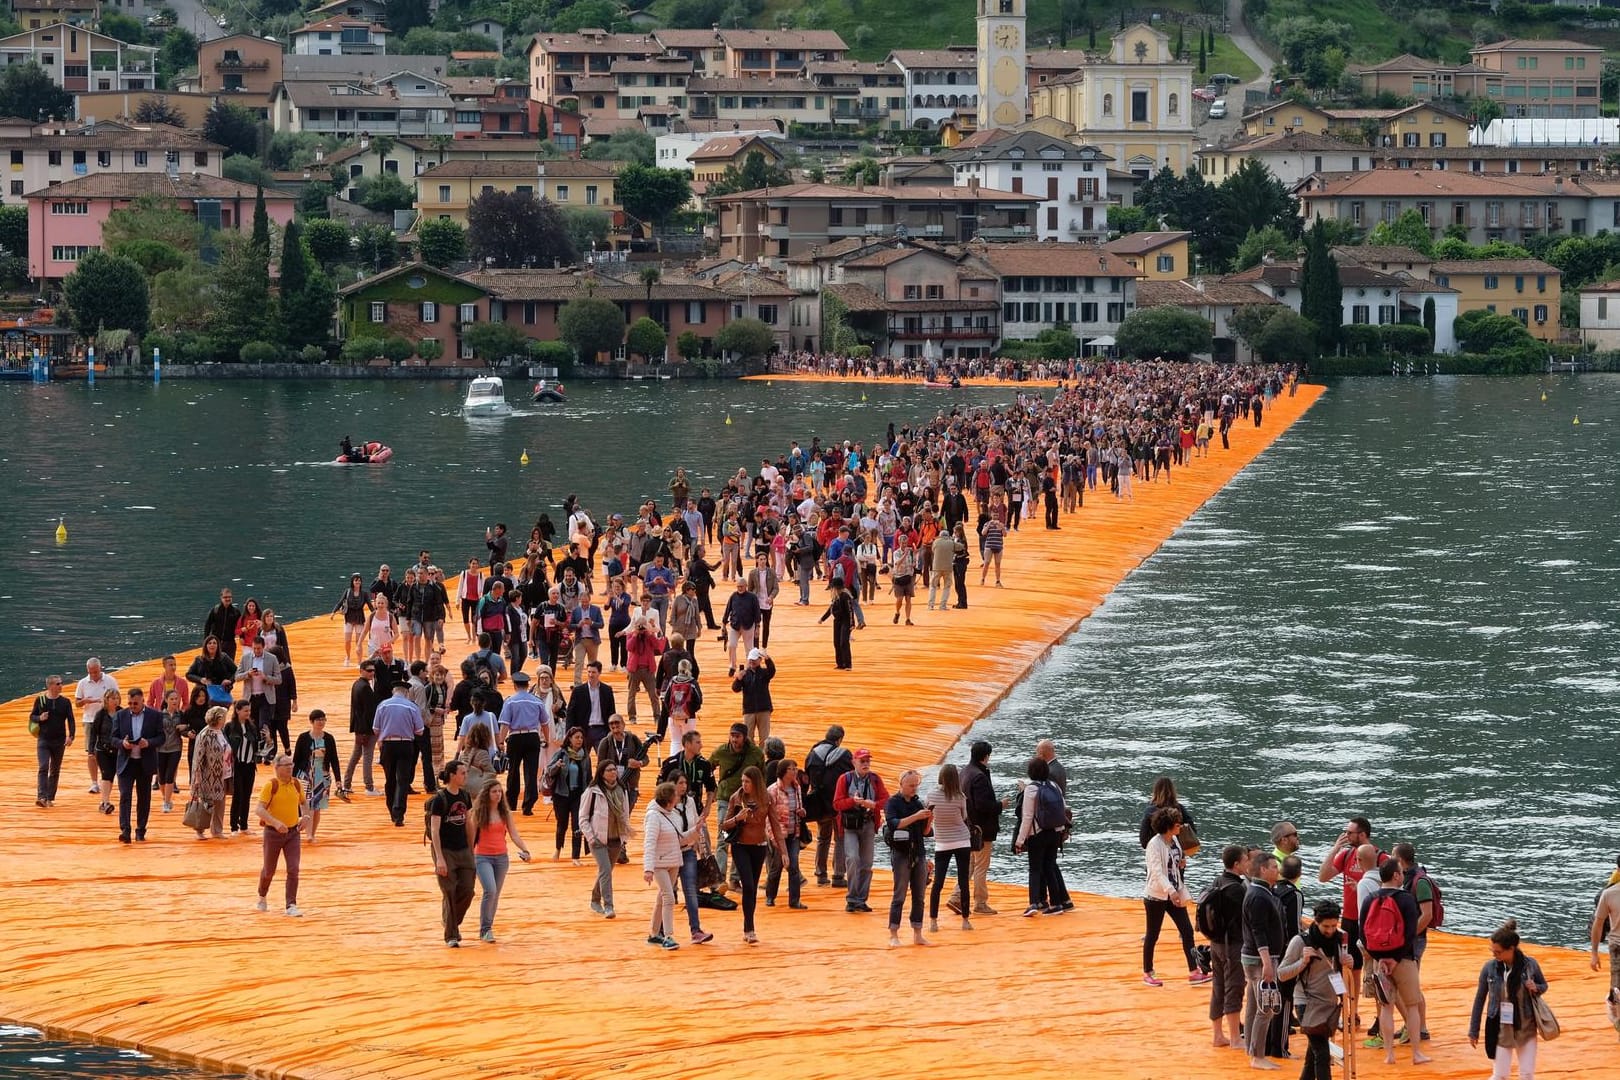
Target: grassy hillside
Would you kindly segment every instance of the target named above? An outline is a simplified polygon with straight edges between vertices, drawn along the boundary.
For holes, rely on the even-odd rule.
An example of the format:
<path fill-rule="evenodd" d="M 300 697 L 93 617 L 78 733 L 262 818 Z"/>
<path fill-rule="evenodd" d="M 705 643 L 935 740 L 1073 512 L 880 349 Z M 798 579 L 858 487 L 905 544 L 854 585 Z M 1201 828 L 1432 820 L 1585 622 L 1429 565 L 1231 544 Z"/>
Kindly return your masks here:
<path fill-rule="evenodd" d="M 1443 59 L 1454 62 L 1466 62 L 1477 26 L 1492 29 L 1496 37 L 1533 38 L 1566 38 L 1594 44 L 1611 51 L 1620 50 L 1620 32 L 1604 28 L 1592 29 L 1582 25 L 1586 12 L 1570 7 L 1568 19 L 1506 21 L 1477 6 L 1457 9 L 1417 0 L 1408 8 L 1387 9 L 1375 0 L 1336 0 L 1328 6 L 1316 0 L 1268 0 L 1266 16 L 1251 28 L 1264 40 L 1268 37 L 1267 27 L 1286 17 L 1307 16 L 1347 24 L 1352 31 L 1345 46 L 1350 59 L 1357 62 L 1378 62 L 1406 52 L 1420 52 L 1422 38 L 1404 18 L 1423 9 L 1437 10 L 1449 17 L 1449 32 L 1437 44 Z"/>

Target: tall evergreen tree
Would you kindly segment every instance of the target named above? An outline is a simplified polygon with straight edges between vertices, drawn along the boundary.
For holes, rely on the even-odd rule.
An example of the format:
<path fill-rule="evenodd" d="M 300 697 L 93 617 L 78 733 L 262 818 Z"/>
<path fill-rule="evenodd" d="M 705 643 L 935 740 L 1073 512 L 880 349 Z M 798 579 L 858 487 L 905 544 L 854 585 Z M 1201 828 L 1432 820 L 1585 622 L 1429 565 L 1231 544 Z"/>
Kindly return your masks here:
<path fill-rule="evenodd" d="M 288 224 L 283 235 L 283 247 L 281 256 L 279 282 L 283 297 L 296 296 L 302 291 L 308 279 L 311 267 L 311 259 L 304 245 L 301 225 L 295 220 Z"/>
<path fill-rule="evenodd" d="M 256 190 L 252 231 L 252 242 L 262 253 L 267 263 L 271 248 L 270 239 L 269 220 L 266 207 L 263 187 L 261 183 Z"/>
<path fill-rule="evenodd" d="M 1324 224 L 1319 218 L 1307 233 L 1305 258 L 1302 271 L 1301 292 L 1301 314 L 1316 326 L 1320 348 L 1324 353 L 1332 352 L 1337 345 L 1343 320 L 1342 307 L 1343 296 L 1337 266 L 1332 257 Z"/>

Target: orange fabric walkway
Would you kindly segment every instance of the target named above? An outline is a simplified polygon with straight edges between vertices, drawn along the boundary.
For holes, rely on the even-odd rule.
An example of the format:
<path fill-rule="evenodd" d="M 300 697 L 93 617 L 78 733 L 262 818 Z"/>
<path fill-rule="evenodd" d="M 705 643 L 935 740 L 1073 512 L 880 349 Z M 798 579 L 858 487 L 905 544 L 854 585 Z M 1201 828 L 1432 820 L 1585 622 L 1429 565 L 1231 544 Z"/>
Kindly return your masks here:
<path fill-rule="evenodd" d="M 991 899 L 1005 914 L 977 919 L 974 933 L 944 928 L 932 949 L 888 949 L 883 915 L 847 916 L 833 891 L 807 887 L 808 912 L 760 906 L 758 948 L 740 942 L 740 913 L 704 912 L 716 942 L 667 954 L 643 943 L 653 892 L 640 882 L 638 851 L 616 877 L 619 919 L 606 923 L 587 908 L 591 870 L 549 860 L 549 816 L 519 819 L 538 862 L 512 865 L 496 930 L 501 944 L 443 949 L 431 863 L 415 829 L 392 829 L 380 800 L 361 797 L 326 814 L 317 846 L 304 848 L 301 921 L 270 914 L 252 912 L 260 848 L 255 839 L 198 843 L 175 815 L 154 815 L 151 844 L 119 846 L 114 820 L 95 814 L 79 746 L 70 749 L 57 809 L 29 807 L 34 768 L 23 699 L 0 707 L 0 775 L 13 813 L 1 837 L 0 1018 L 235 1071 L 304 1078 L 570 1077 L 712 1078 L 741 1068 L 797 1076 L 1051 1076 L 1159 1080 L 1249 1076 L 1241 1056 L 1208 1047 L 1207 990 L 1143 987 L 1139 977 L 1140 904 L 1080 896 L 1078 912 L 1058 919 L 1019 919 L 1021 887 L 997 885 Z M 893 627 L 874 604 L 870 629 L 856 635 L 854 672 L 836 674 L 819 608 L 779 607 L 772 645 L 780 666 L 775 727 L 799 758 L 834 716 L 850 728 L 850 744 L 872 746 L 882 775 L 937 761 L 971 724 L 1129 571 L 1314 401 L 1319 388 L 1304 387 L 1269 410 L 1264 430 L 1236 426 L 1233 449 L 1177 473 L 1174 486 L 1141 484 L 1131 505 L 1096 497 L 1057 534 L 1028 529 L 1009 537 L 1005 590 L 970 588 L 970 610 L 917 614 L 917 627 Z M 1542 1055 L 1542 1077 L 1611 1079 L 1620 1069 L 1616 1040 L 1601 1018 L 1604 983 L 1573 952 L 1538 948 L 1567 1034 Z M 1485 950 L 1478 940 L 1440 937 L 1425 959 L 1436 1062 L 1422 1072 L 1448 1080 L 1487 1075 L 1483 1054 L 1466 1047 L 1464 1016 Z M 354 673 L 340 668 L 340 625 L 316 618 L 289 627 L 303 710 L 326 708 L 346 758 L 346 695 Z M 712 745 L 738 706 L 716 679 L 703 728 Z M 144 685 L 156 672 L 150 662 L 117 673 L 122 686 Z M 871 900 L 882 911 L 892 881 L 881 856 Z M 711 638 L 699 651 L 713 672 L 718 654 Z"/>
<path fill-rule="evenodd" d="M 813 383 L 845 383 L 853 385 L 907 385 L 924 390 L 923 382 L 920 378 L 889 375 L 854 375 L 848 376 L 808 372 L 795 372 L 786 374 L 777 373 L 743 376 L 744 381 L 771 381 Z M 961 386 L 971 388 L 1002 388 L 1012 391 L 1032 389 L 1053 388 L 1059 385 L 1057 379 L 1033 379 L 1017 382 L 984 376 L 961 378 Z"/>

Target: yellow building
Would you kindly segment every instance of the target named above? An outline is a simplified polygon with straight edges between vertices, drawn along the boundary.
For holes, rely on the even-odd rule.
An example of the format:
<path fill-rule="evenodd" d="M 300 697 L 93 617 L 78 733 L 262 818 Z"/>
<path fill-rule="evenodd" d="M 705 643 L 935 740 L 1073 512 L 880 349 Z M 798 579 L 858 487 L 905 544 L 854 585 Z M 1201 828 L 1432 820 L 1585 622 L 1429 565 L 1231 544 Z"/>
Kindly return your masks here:
<path fill-rule="evenodd" d="M 1514 317 L 1524 324 L 1534 337 L 1547 341 L 1558 339 L 1561 291 L 1561 270 L 1536 259 L 1493 259 L 1489 260 L 1443 260 L 1432 263 L 1428 278 L 1436 284 L 1448 286 L 1458 292 L 1458 315 L 1481 309 Z"/>
<path fill-rule="evenodd" d="M 1193 120 L 1193 62 L 1176 60 L 1170 36 L 1144 24 L 1135 24 L 1113 36 L 1107 58 L 1088 63 L 1075 73 L 1036 87 L 1031 96 L 1031 113 L 1034 118 L 1049 117 L 1074 125 L 1077 142 L 1094 146 L 1114 159 L 1117 168 L 1146 177 L 1166 166 L 1181 174 L 1191 165 L 1197 144 Z"/>
<path fill-rule="evenodd" d="M 706 184 L 721 179 L 729 168 L 742 169 L 750 153 L 758 152 L 762 155 L 767 165 L 779 164 L 783 159 L 783 154 L 771 142 L 756 135 L 741 136 L 724 136 L 707 141 L 689 155 L 688 160 L 693 166 L 693 184 Z"/>
<path fill-rule="evenodd" d="M 1189 243 L 1191 233 L 1186 231 L 1157 231 L 1127 234 L 1103 245 L 1101 250 L 1119 257 L 1148 281 L 1182 280 L 1191 274 Z"/>
<path fill-rule="evenodd" d="M 1288 100 L 1284 100 L 1247 114 L 1243 118 L 1245 134 L 1251 138 L 1267 135 L 1294 132 L 1307 132 L 1324 136 L 1336 123 L 1325 111 L 1308 104 Z"/>
<path fill-rule="evenodd" d="M 466 225 L 468 208 L 472 200 L 489 191 L 526 192 L 556 204 L 559 208 L 576 207 L 599 208 L 611 214 L 618 227 L 621 215 L 615 199 L 615 163 L 584 160 L 551 159 L 547 160 L 452 160 L 425 170 L 416 177 L 416 206 L 424 218 L 444 218 Z"/>

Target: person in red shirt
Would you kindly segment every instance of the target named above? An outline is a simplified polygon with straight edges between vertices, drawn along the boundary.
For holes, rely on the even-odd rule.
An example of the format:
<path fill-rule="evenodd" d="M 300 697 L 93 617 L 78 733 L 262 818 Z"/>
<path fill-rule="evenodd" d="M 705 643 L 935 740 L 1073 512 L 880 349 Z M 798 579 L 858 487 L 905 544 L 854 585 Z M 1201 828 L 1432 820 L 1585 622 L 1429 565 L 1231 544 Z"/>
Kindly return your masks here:
<path fill-rule="evenodd" d="M 1348 938 L 1355 970 L 1361 971 L 1364 960 L 1360 947 L 1358 899 L 1357 886 L 1367 872 L 1358 865 L 1355 850 L 1363 844 L 1371 843 L 1372 826 L 1367 818 L 1358 816 L 1350 819 L 1345 829 L 1335 841 L 1319 869 L 1318 880 L 1326 884 L 1342 874 L 1343 880 L 1342 926 Z M 1376 862 L 1380 866 L 1391 857 L 1380 849 Z"/>

